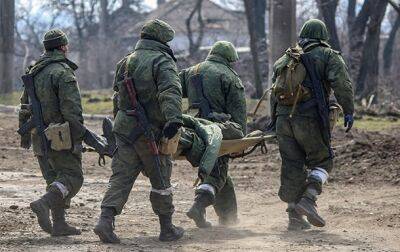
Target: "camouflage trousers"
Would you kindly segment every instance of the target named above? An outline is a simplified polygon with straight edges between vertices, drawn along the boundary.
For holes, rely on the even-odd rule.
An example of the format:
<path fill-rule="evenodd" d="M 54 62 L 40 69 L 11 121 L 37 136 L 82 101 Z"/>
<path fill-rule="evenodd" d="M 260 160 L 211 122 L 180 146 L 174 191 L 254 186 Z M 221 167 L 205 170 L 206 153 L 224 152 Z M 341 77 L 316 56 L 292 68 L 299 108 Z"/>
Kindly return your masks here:
<path fill-rule="evenodd" d="M 332 170 L 333 162 L 329 145 L 324 139 L 319 125 L 318 118 L 294 115 L 291 119 L 288 115 L 278 115 L 276 125 L 276 130 L 280 154 L 282 159 L 281 174 L 281 185 L 279 191 L 279 197 L 285 202 L 297 202 L 303 194 L 307 184 L 308 171 L 317 168 L 325 169 L 328 173 Z"/>
<path fill-rule="evenodd" d="M 215 201 L 214 205 L 213 205 L 217 215 L 221 218 L 232 219 L 237 219 L 237 203 L 235 191 L 233 182 L 231 178 L 228 174 L 228 170 L 229 166 L 228 163 L 229 159 L 226 155 L 222 157 L 218 158 L 213 169 L 210 174 L 204 180 L 201 184 L 209 184 L 213 186 L 216 190 Z"/>
<path fill-rule="evenodd" d="M 170 180 L 172 168 L 171 156 L 160 155 L 162 179 L 160 177 L 155 165 L 155 161 L 144 136 L 142 136 L 132 144 L 126 143 L 117 137 L 117 144 L 118 148 L 113 158 L 111 166 L 112 170 L 112 175 L 110 178 L 108 188 L 104 196 L 101 207 L 113 208 L 117 215 L 121 213 L 123 207 L 127 201 L 132 188 L 136 179 L 141 172 L 150 179 L 151 186 L 150 199 L 154 213 L 157 215 L 172 215 L 174 208 Z M 162 180 L 166 187 L 163 188 Z"/>
<path fill-rule="evenodd" d="M 70 151 L 59 151 L 49 150 L 48 155 L 48 162 L 45 161 L 43 156 L 37 156 L 42 175 L 46 182 L 47 188 L 54 182 L 59 182 L 65 186 L 68 191 L 68 195 L 64 200 L 66 209 L 70 204 L 71 199 L 78 193 L 83 183 L 82 160 L 82 153 L 74 153 Z"/>

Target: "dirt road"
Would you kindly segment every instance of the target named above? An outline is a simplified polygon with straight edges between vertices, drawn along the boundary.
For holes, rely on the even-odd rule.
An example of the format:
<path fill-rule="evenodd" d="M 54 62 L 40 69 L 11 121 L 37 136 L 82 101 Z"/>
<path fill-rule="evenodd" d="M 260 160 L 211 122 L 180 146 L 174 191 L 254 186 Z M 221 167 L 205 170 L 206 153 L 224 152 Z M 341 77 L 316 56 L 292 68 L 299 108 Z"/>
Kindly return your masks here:
<path fill-rule="evenodd" d="M 231 171 L 236 187 L 238 198 L 240 223 L 233 227 L 222 227 L 217 225 L 218 221 L 212 209 L 208 210 L 208 216 L 215 225 L 212 229 L 199 230 L 185 217 L 185 211 L 189 208 L 193 198 L 192 184 L 197 172 L 186 162 L 177 162 L 174 166 L 172 182 L 175 190 L 174 197 L 176 209 L 175 223 L 186 228 L 185 238 L 175 243 L 161 243 L 157 239 L 159 229 L 157 217 L 152 213 L 149 198 L 150 185 L 145 177 L 139 176 L 122 215 L 118 216 L 116 222 L 116 232 L 122 240 L 121 245 L 102 245 L 92 231 L 100 211 L 99 206 L 111 172 L 108 159 L 107 167 L 103 168 L 97 165 L 97 157 L 93 154 L 85 154 L 84 159 L 85 182 L 81 191 L 73 201 L 68 217 L 71 223 L 78 226 L 84 231 L 79 237 L 53 238 L 42 232 L 29 208 L 29 202 L 40 196 L 44 191 L 45 185 L 32 153 L 18 148 L 18 139 L 14 131 L 17 126 L 16 116 L 0 114 L 0 251 L 178 251 L 369 251 L 400 251 L 400 185 L 395 178 L 400 174 L 398 148 L 391 149 L 390 140 L 383 135 L 374 134 L 368 138 L 367 144 L 373 146 L 371 150 L 362 144 L 361 151 L 357 148 L 366 138 L 363 132 L 353 134 L 350 140 L 340 131 L 334 141 L 335 150 L 344 158 L 338 159 L 338 166 L 332 176 L 332 182 L 327 185 L 319 201 L 320 212 L 327 220 L 327 227 L 320 229 L 315 228 L 305 232 L 286 232 L 286 217 L 285 206 L 276 195 L 279 185 L 279 158 L 275 145 L 269 146 L 270 151 L 268 155 L 257 153 L 246 158 L 232 161 Z M 93 128 L 98 128 L 99 122 L 91 121 L 87 124 Z M 358 157 L 352 157 L 349 153 L 348 148 L 353 153 L 359 153 Z M 391 152 L 384 158 L 380 152 Z M 386 148 L 378 148 L 383 143 Z M 399 142 L 396 138 L 394 144 Z"/>

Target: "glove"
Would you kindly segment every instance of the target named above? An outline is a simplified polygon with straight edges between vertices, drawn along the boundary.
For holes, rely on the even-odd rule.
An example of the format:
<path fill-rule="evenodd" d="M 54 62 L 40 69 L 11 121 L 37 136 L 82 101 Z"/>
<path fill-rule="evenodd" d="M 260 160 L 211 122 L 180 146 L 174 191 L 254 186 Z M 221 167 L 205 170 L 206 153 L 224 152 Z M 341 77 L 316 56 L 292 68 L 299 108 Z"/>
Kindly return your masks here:
<path fill-rule="evenodd" d="M 344 127 L 348 128 L 346 130 L 346 132 L 349 132 L 351 129 L 353 125 L 354 121 L 353 115 L 347 114 L 349 115 L 345 115 L 344 118 Z"/>
<path fill-rule="evenodd" d="M 173 122 L 171 123 L 167 123 L 163 130 L 163 136 L 169 139 L 173 138 L 177 133 L 179 129 L 182 125 L 181 123 Z"/>

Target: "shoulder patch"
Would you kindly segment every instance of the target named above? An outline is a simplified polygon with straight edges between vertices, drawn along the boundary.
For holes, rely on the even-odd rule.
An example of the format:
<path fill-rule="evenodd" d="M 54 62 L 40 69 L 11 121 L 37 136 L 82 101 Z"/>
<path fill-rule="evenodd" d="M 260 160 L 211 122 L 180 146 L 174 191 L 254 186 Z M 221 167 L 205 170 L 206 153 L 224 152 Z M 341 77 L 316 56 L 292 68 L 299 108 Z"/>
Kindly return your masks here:
<path fill-rule="evenodd" d="M 58 64 L 62 66 L 66 69 L 71 69 L 71 68 L 67 63 L 63 62 L 57 62 Z"/>
<path fill-rule="evenodd" d="M 65 82 L 67 83 L 76 82 L 76 79 L 74 75 L 67 75 L 64 79 Z"/>

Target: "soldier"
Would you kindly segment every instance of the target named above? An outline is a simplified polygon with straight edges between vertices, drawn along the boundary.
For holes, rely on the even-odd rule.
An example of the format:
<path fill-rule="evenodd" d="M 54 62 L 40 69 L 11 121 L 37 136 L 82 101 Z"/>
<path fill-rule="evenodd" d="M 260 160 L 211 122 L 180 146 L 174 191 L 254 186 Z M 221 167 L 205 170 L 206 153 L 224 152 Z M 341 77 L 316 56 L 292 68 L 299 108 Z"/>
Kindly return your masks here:
<path fill-rule="evenodd" d="M 170 155 L 158 155 L 148 147 L 153 135 L 157 142 L 162 136 L 171 139 L 176 135 L 182 124 L 182 93 L 174 55 L 167 43 L 173 39 L 174 31 L 168 24 L 160 20 L 152 20 L 145 23 L 140 34 L 141 38 L 136 45 L 135 50 L 118 63 L 114 83 L 115 99 L 114 110 L 116 114 L 114 128 L 118 147 L 112 162 L 112 169 L 113 173 L 110 179 L 109 184 L 101 205 L 101 214 L 94 231 L 104 243 L 120 243 L 119 239 L 113 231 L 114 216 L 121 214 L 122 209 L 126 202 L 132 187 L 138 175 L 142 172 L 149 178 L 152 186 L 150 194 L 150 199 L 154 213 L 159 217 L 161 231 L 159 237 L 160 241 L 172 241 L 180 239 L 185 230 L 172 224 L 172 217 L 174 210 L 170 180 L 172 166 Z M 151 127 L 150 131 L 145 130 Z"/>
<path fill-rule="evenodd" d="M 343 109 L 345 126 L 349 132 L 353 124 L 354 105 L 353 100 L 353 91 L 346 66 L 340 53 L 331 49 L 328 43 L 328 33 L 325 25 L 321 20 L 311 19 L 304 24 L 301 30 L 297 47 L 286 50 L 286 54 L 276 62 L 274 67 L 272 100 L 276 101 L 275 111 L 276 115 L 276 130 L 280 153 L 282 158 L 280 196 L 281 200 L 288 203 L 289 230 L 298 230 L 310 228 L 310 224 L 319 227 L 325 226 L 325 220 L 317 213 L 316 202 L 317 197 L 322 191 L 322 186 L 327 180 L 333 166 L 333 155 L 330 144 L 329 114 L 328 99 L 333 90 L 337 100 Z M 308 222 L 302 217 L 307 216 Z M 287 89 L 291 90 L 285 93 Z"/>
<path fill-rule="evenodd" d="M 74 72 L 78 66 L 65 57 L 68 51 L 68 39 L 63 31 L 55 29 L 47 32 L 44 36 L 43 42 L 45 51 L 38 61 L 28 68 L 27 73 L 33 76 L 34 89 L 42 111 L 42 118 L 40 118 L 48 128 L 46 130 L 47 137 L 46 144 L 51 141 L 51 147 L 47 150 L 42 148 L 41 141 L 37 131 L 28 132 L 22 135 L 21 147 L 29 148 L 32 139 L 33 150 L 37 158 L 44 178 L 48 186 L 47 191 L 39 200 L 33 201 L 30 205 L 31 209 L 37 216 L 39 224 L 44 231 L 54 236 L 79 235 L 81 231 L 65 223 L 65 210 L 69 205 L 70 200 L 77 194 L 81 187 L 83 182 L 82 166 L 81 161 L 82 141 L 86 136 L 88 132 L 83 124 L 81 101 L 80 93 Z M 33 116 L 28 104 L 32 102 L 32 97 L 28 96 L 26 86 L 21 99 L 20 122 L 21 127 Z M 50 132 L 60 132 L 65 139 L 60 142 L 51 138 Z M 49 216 L 49 209 L 51 212 L 53 223 L 51 223 Z"/>
<path fill-rule="evenodd" d="M 240 138 L 244 136 L 246 132 L 246 105 L 244 88 L 238 75 L 230 65 L 238 60 L 238 55 L 233 45 L 229 42 L 223 41 L 219 41 L 214 44 L 205 61 L 187 69 L 182 71 L 180 74 L 184 97 L 188 97 L 189 103 L 189 113 L 209 120 L 217 123 L 222 130 L 223 138 L 227 139 Z M 187 213 L 188 217 L 194 220 L 198 227 L 203 228 L 212 226 L 205 218 L 205 211 L 206 207 L 213 205 L 216 212 L 219 217 L 220 224 L 225 225 L 233 224 L 237 222 L 237 205 L 235 192 L 233 183 L 231 178 L 228 174 L 228 164 L 229 158 L 226 156 L 218 158 L 210 174 L 199 174 L 202 183 L 196 188 L 194 204 Z"/>

